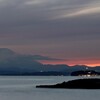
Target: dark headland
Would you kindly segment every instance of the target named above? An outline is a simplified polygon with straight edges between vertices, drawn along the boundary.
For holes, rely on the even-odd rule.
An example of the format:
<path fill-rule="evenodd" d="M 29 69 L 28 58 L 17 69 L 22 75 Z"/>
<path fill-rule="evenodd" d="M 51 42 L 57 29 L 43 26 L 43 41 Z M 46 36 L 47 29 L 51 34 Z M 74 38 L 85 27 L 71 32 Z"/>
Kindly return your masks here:
<path fill-rule="evenodd" d="M 79 79 L 73 80 L 66 82 L 60 83 L 53 85 L 41 85 L 35 87 L 37 88 L 57 88 L 70 89 L 100 89 L 100 79 L 98 78 L 87 78 L 83 79 Z"/>

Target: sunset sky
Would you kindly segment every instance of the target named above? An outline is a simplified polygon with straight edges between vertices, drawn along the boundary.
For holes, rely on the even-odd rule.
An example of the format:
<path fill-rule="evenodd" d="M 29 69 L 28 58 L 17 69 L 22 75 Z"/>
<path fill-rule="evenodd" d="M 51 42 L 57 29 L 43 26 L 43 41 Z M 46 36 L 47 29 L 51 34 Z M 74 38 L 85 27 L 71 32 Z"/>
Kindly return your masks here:
<path fill-rule="evenodd" d="M 100 0 L 0 0 L 0 48 L 8 48 L 22 54 L 28 54 L 48 56 L 48 57 L 57 58 L 61 59 L 62 60 L 41 61 L 42 63 L 63 64 L 73 65 L 80 64 L 90 65 L 93 66 L 100 65 Z"/>

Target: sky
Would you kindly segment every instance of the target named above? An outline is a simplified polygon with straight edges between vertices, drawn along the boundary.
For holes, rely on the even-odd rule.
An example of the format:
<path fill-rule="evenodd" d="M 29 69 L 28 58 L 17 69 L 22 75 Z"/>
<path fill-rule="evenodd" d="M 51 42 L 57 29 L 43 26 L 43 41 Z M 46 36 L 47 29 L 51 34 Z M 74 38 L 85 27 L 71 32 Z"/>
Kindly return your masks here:
<path fill-rule="evenodd" d="M 25 54 L 30 54 L 37 55 L 35 54 L 56 58 L 63 59 L 65 60 L 57 61 L 43 61 L 43 63 L 50 63 L 57 64 L 55 63 L 63 64 L 61 63 L 72 65 L 78 64 L 93 65 L 100 65 L 100 0 L 0 0 L 0 48 L 8 48 L 20 53 Z"/>

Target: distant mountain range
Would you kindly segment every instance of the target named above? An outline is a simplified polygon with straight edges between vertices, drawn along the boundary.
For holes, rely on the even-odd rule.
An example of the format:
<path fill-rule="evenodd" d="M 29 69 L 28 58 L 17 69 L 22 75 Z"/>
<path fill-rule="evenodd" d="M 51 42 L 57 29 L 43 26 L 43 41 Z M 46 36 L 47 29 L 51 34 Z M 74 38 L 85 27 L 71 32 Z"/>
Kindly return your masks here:
<path fill-rule="evenodd" d="M 94 67 L 87 66 L 83 65 L 77 65 L 73 66 L 63 65 L 45 65 L 37 61 L 40 60 L 59 60 L 61 59 L 52 58 L 39 55 L 25 55 L 19 54 L 7 48 L 0 48 L 0 75 L 70 75 L 71 72 L 81 70 L 86 70 L 88 68 L 90 70 L 94 70 L 98 72 L 100 72 L 100 66 Z"/>

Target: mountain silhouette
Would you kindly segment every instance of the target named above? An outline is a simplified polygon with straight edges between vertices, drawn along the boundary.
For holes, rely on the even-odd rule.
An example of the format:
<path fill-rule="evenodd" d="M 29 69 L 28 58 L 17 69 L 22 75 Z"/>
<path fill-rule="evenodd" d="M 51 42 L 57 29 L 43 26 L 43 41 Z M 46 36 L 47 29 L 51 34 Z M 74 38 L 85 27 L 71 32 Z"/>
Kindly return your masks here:
<path fill-rule="evenodd" d="M 8 75 L 13 74 L 13 75 L 15 74 L 16 75 L 31 74 L 33 75 L 36 72 L 41 75 L 41 71 L 42 73 L 44 72 L 49 73 L 50 76 L 50 73 L 54 73 L 53 74 L 57 72 L 58 75 L 58 72 L 61 76 L 61 74 L 64 75 L 70 75 L 70 73 L 72 73 L 74 71 L 82 70 L 86 70 L 87 67 L 88 67 L 89 70 L 93 70 L 100 71 L 100 67 L 93 67 L 95 68 L 90 67 L 81 65 L 70 66 L 61 64 L 62 65 L 49 65 L 51 64 L 45 65 L 37 61 L 40 60 L 59 60 L 61 59 L 52 58 L 39 55 L 23 55 L 15 52 L 7 48 L 0 48 L 0 75 Z"/>

